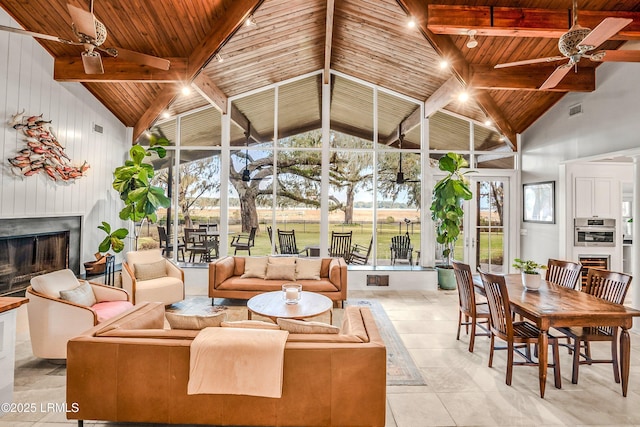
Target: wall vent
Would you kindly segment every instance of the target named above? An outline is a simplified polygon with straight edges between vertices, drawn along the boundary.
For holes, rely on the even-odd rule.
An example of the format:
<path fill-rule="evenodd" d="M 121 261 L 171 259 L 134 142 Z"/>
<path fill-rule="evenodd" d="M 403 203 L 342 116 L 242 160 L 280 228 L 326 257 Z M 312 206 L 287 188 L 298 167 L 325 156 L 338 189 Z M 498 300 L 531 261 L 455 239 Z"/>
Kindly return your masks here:
<path fill-rule="evenodd" d="M 97 124 L 93 124 L 93 130 L 94 132 L 102 134 L 104 132 L 104 128 L 101 126 Z"/>
<path fill-rule="evenodd" d="M 571 117 L 577 115 L 582 114 L 583 110 L 582 109 L 582 104 L 578 104 L 570 107 L 569 108 L 569 117 Z"/>

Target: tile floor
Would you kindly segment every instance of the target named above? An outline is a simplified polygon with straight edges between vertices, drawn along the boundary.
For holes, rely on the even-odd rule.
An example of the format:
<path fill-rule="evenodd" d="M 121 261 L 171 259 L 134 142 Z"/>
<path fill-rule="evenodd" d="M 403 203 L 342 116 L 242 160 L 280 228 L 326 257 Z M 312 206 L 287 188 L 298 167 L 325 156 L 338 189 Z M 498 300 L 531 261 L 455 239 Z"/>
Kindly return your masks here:
<path fill-rule="evenodd" d="M 540 399 L 538 392 L 537 367 L 515 367 L 512 386 L 505 385 L 505 351 L 497 352 L 493 368 L 487 368 L 489 338 L 481 337 L 477 339 L 475 353 L 468 353 L 468 338 L 464 335 L 459 342 L 455 338 L 457 323 L 457 291 L 366 291 L 350 292 L 349 298 L 376 298 L 381 302 L 425 378 L 427 386 L 389 386 L 387 392 L 387 427 L 460 426 L 500 425 L 507 426 L 550 426 L 555 425 L 588 426 L 640 426 L 640 335 L 632 332 L 631 338 L 632 346 L 630 382 L 628 396 L 622 398 L 620 386 L 614 382 L 610 365 L 581 366 L 579 384 L 573 386 L 570 379 L 571 359 L 566 351 L 561 351 L 563 388 L 554 389 L 552 378 L 548 379 L 545 399 Z M 64 402 L 65 376 L 61 368 L 48 362 L 32 358 L 29 341 L 19 334 L 17 353 L 17 364 L 21 369 L 15 385 L 14 402 L 37 402 L 40 408 L 41 402 Z M 55 426 L 76 424 L 65 419 L 64 413 L 40 410 L 29 414 L 7 414 L 0 418 L 0 426 Z M 206 294 L 206 285 L 188 286 L 187 292 L 192 295 Z M 609 348 L 607 344 L 596 344 L 593 351 L 607 353 Z M 118 425 L 114 423 L 86 422 L 85 425 Z"/>

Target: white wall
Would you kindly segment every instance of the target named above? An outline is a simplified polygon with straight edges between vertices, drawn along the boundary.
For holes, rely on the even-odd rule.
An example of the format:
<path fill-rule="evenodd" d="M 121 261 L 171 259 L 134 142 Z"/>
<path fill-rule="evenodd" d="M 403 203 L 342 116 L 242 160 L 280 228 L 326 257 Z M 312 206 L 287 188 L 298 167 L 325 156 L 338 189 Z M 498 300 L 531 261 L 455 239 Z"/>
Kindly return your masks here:
<path fill-rule="evenodd" d="M 0 218 L 8 218 L 77 215 L 83 215 L 83 235 L 81 245 L 81 261 L 90 261 L 105 233 L 95 228 L 104 220 L 113 225 L 126 226 L 117 215 L 122 206 L 117 193 L 111 188 L 112 172 L 116 166 L 122 164 L 130 144 L 127 139 L 125 126 L 79 83 L 58 83 L 53 80 L 53 58 L 31 37 L 0 31 L 0 124 L 0 151 L 2 155 L 2 164 L 0 178 Z M 42 113 L 45 120 L 52 120 L 52 129 L 74 164 L 81 165 L 85 160 L 91 165 L 87 175 L 71 183 L 54 182 L 43 174 L 21 178 L 13 174 L 7 160 L 17 155 L 17 151 L 24 147 L 23 135 L 7 125 L 8 119 L 24 109 L 26 115 L 38 115 Z M 4 11 L 0 8 L 0 24 L 20 28 Z M 103 135 L 91 131 L 93 122 L 105 128 Z"/>
<path fill-rule="evenodd" d="M 596 69 L 596 91 L 589 93 L 570 93 L 563 98 L 523 134 L 521 139 L 522 171 L 522 183 L 556 180 L 556 207 L 562 208 L 562 200 L 571 199 L 571 195 L 564 194 L 564 168 L 561 164 L 567 161 L 601 155 L 640 147 L 640 122 L 638 114 L 638 99 L 640 99 L 640 64 L 622 63 L 605 63 Z M 569 233 L 563 220 L 571 214 L 560 210 L 556 216 L 557 220 L 555 225 L 522 223 L 522 227 L 527 233 L 521 236 L 521 256 L 541 261 L 554 256 L 565 257 L 565 248 L 563 240 Z M 583 113 L 572 117 L 568 113 L 569 107 L 579 103 L 582 104 Z"/>

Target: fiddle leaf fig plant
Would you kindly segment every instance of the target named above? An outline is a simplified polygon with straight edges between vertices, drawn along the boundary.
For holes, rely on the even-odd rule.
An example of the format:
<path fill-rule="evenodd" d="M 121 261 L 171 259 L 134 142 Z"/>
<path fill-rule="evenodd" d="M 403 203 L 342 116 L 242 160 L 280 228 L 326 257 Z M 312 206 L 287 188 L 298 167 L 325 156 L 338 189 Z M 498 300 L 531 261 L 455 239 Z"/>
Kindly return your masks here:
<path fill-rule="evenodd" d="M 156 212 L 159 207 L 169 207 L 170 199 L 165 196 L 163 188 L 151 185 L 151 181 L 155 173 L 153 165 L 145 162 L 146 158 L 151 156 L 154 151 L 160 159 L 166 157 L 166 151 L 163 146 L 169 145 L 169 140 L 157 129 L 150 135 L 150 146 L 146 149 L 139 145 L 135 145 L 129 150 L 130 159 L 126 161 L 124 165 L 116 168 L 114 174 L 113 188 L 118 191 L 125 206 L 119 213 L 120 220 L 130 219 L 135 222 L 145 219 L 155 222 L 157 220 Z"/>
<path fill-rule="evenodd" d="M 430 209 L 432 219 L 435 223 L 436 231 L 436 241 L 440 244 L 444 245 L 443 256 L 446 266 L 450 265 L 455 243 L 460 234 L 464 212 L 462 208 L 462 202 L 473 197 L 466 174 L 473 171 L 462 172 L 462 168 L 469 167 L 467 160 L 460 154 L 450 152 L 439 159 L 439 169 L 449 173 L 435 184 L 433 191 L 433 197 Z"/>
<path fill-rule="evenodd" d="M 102 224 L 96 227 L 104 231 L 107 235 L 104 239 L 99 246 L 99 253 L 107 253 L 111 248 L 117 254 L 123 250 L 125 245 L 123 240 L 128 234 L 128 230 L 124 228 L 120 228 L 111 232 L 111 225 L 103 221 Z"/>

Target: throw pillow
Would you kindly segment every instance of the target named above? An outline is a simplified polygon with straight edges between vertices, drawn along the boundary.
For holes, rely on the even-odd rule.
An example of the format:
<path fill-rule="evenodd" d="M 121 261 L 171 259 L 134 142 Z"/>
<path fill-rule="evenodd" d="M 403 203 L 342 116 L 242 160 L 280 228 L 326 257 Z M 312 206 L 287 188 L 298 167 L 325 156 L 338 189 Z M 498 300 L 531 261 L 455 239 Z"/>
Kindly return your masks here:
<path fill-rule="evenodd" d="M 269 264 L 280 265 L 295 265 L 296 263 L 296 257 L 286 256 L 283 256 L 279 257 L 270 257 L 268 258 L 268 262 Z"/>
<path fill-rule="evenodd" d="M 80 305 L 89 307 L 94 305 L 97 301 L 94 294 L 93 289 L 89 283 L 84 282 L 79 286 L 70 290 L 64 290 L 60 291 L 60 298 Z"/>
<path fill-rule="evenodd" d="M 306 334 L 337 334 L 340 332 L 340 328 L 325 323 L 312 321 L 306 321 L 290 319 L 278 318 L 277 323 L 280 328 L 291 333 Z"/>
<path fill-rule="evenodd" d="M 264 257 L 245 257 L 245 268 L 244 272 L 240 278 L 257 278 L 264 279 L 266 273 L 268 258 Z"/>
<path fill-rule="evenodd" d="M 225 320 L 227 316 L 226 312 L 222 311 L 217 313 L 209 315 L 190 315 L 167 312 L 164 314 L 172 329 L 195 330 L 200 330 L 206 327 L 218 327 Z"/>
<path fill-rule="evenodd" d="M 301 258 L 297 260 L 296 267 L 296 280 L 320 280 L 320 272 L 322 264 L 322 259 L 303 259 Z"/>
<path fill-rule="evenodd" d="M 267 329 L 280 330 L 280 327 L 276 324 L 271 323 L 263 321 L 255 320 L 242 320 L 240 321 L 224 321 L 220 324 L 223 327 L 242 328 L 257 329 Z"/>
<path fill-rule="evenodd" d="M 271 264 L 267 264 L 266 277 L 267 280 L 280 280 L 295 281 L 296 266 L 294 264 L 290 265 Z"/>
<path fill-rule="evenodd" d="M 155 262 L 142 264 L 134 264 L 134 268 L 136 280 L 142 281 L 155 279 L 167 276 L 166 267 L 166 262 L 164 259 Z"/>

